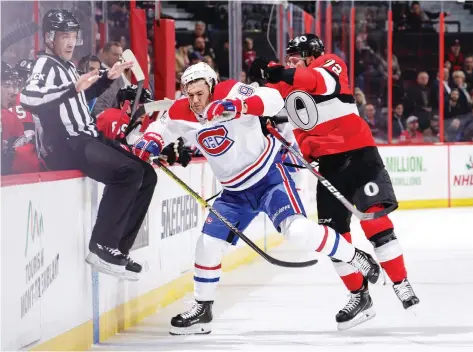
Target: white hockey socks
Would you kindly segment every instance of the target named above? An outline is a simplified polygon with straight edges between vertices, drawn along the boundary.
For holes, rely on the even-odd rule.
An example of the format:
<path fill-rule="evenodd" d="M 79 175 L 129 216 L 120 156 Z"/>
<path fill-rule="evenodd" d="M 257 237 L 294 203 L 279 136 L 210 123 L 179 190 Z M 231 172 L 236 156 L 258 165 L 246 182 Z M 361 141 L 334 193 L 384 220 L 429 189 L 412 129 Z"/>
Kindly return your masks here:
<path fill-rule="evenodd" d="M 230 246 L 230 243 L 220 239 L 215 238 L 205 234 L 201 234 L 197 242 L 195 255 L 194 274 L 194 296 L 197 301 L 213 301 L 215 298 L 215 293 L 221 274 L 221 264 L 223 256 Z"/>
<path fill-rule="evenodd" d="M 309 251 L 316 251 L 347 263 L 353 259 L 355 252 L 354 246 L 347 241 L 339 234 L 332 229 L 324 225 L 319 225 L 312 221 L 301 215 L 294 215 L 282 221 L 281 226 L 282 232 L 287 238 L 301 249 Z"/>

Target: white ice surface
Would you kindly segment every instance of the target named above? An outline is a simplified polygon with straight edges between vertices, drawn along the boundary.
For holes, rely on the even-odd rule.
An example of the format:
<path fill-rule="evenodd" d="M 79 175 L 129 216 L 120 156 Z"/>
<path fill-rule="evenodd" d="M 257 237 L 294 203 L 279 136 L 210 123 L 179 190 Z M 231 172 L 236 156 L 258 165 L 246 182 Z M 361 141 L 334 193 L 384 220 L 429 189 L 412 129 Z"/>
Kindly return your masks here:
<path fill-rule="evenodd" d="M 410 280 L 421 302 L 416 316 L 404 311 L 389 283 L 383 287 L 372 287 L 371 291 L 377 316 L 373 320 L 345 332 L 337 332 L 334 315 L 347 301 L 347 292 L 335 272 L 329 260 L 323 257 L 315 267 L 301 269 L 288 269 L 275 267 L 261 260 L 226 274 L 222 277 L 217 301 L 214 305 L 213 334 L 201 336 L 176 337 L 168 335 L 168 325 L 171 317 L 188 308 L 192 300 L 191 295 L 165 308 L 136 326 L 94 347 L 93 350 L 214 351 L 368 351 L 443 351 L 460 350 L 473 351 L 473 208 L 455 208 L 409 211 L 396 211 L 392 216 L 397 235 L 405 252 L 405 258 Z M 307 260 L 309 256 L 293 250 L 286 244 L 270 252 L 276 257 L 288 260 Z M 352 232 L 355 245 L 371 252 L 370 243 L 363 237 L 358 221 L 353 221 Z"/>

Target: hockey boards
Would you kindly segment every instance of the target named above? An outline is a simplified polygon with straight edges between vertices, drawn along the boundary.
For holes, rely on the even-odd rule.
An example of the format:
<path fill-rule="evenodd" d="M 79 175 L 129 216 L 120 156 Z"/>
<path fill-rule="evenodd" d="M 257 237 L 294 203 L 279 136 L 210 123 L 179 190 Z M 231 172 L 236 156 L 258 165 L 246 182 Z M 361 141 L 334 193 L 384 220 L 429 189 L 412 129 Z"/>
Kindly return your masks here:
<path fill-rule="evenodd" d="M 268 122 L 267 127 L 268 131 L 286 147 L 313 175 L 317 177 L 318 181 L 329 190 L 330 193 L 335 197 L 352 213 L 360 220 L 370 220 L 379 218 L 388 214 L 393 211 L 396 207 L 396 205 L 393 205 L 380 211 L 372 213 L 364 213 L 356 209 L 354 205 L 349 202 L 335 187 L 307 162 L 301 154 L 293 148 L 289 142 L 269 123 Z"/>
<path fill-rule="evenodd" d="M 210 204 L 194 191 L 183 181 L 165 166 L 161 162 L 158 157 L 152 158 L 153 162 L 159 166 L 161 170 L 177 183 L 199 203 L 206 208 L 228 227 L 232 232 L 240 238 L 257 253 L 267 261 L 272 264 L 278 266 L 290 268 L 301 268 L 311 266 L 316 264 L 319 260 L 314 260 L 303 262 L 288 262 L 277 259 L 269 255 L 262 250 L 241 231 L 239 230 L 215 209 Z"/>

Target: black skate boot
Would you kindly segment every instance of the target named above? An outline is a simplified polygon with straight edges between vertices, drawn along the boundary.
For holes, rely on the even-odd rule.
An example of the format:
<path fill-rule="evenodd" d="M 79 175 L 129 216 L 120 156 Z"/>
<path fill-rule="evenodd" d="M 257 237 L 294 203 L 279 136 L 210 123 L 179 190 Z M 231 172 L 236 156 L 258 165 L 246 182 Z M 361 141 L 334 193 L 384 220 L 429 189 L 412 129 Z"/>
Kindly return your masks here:
<path fill-rule="evenodd" d="M 179 314 L 171 319 L 170 335 L 182 335 L 205 334 L 211 334 L 211 322 L 213 318 L 212 311 L 212 301 L 197 301 L 191 309 L 186 312 Z"/>
<path fill-rule="evenodd" d="M 95 243 L 91 242 L 89 245 L 90 252 L 86 258 L 86 262 L 92 266 L 96 271 L 106 274 L 121 278 L 125 271 L 125 268 L 128 262 L 126 256 L 121 253 L 117 248 L 112 248 Z"/>
<path fill-rule="evenodd" d="M 122 277 L 124 280 L 137 281 L 139 280 L 141 271 L 142 271 L 142 266 L 131 258 L 129 254 L 126 257 L 128 261 L 127 265 L 126 263 L 125 271 Z"/>
<path fill-rule="evenodd" d="M 360 250 L 355 247 L 355 255 L 353 259 L 348 263 L 361 272 L 364 277 L 368 279 L 369 282 L 373 284 L 384 284 L 384 275 L 379 264 L 377 263 L 371 255 Z"/>
<path fill-rule="evenodd" d="M 396 294 L 402 303 L 405 310 L 412 308 L 420 302 L 419 298 L 416 296 L 407 278 L 402 281 L 398 283 L 393 284 L 393 288 Z"/>
<path fill-rule="evenodd" d="M 337 327 L 339 331 L 344 331 L 361 324 L 375 317 L 376 313 L 372 307 L 373 303 L 369 294 L 367 282 L 365 278 L 363 285 L 359 290 L 351 292 L 350 300 L 342 310 L 340 310 L 336 316 Z"/>

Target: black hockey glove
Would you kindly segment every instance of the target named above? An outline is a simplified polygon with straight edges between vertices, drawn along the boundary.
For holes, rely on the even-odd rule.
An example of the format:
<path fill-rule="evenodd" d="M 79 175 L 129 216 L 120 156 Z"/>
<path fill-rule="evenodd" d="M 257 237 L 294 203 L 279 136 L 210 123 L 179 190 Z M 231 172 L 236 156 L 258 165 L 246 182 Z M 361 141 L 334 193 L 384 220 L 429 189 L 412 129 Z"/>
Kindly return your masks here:
<path fill-rule="evenodd" d="M 177 162 L 183 166 L 181 167 L 186 167 L 190 162 L 192 159 L 192 152 L 190 148 L 189 147 L 185 147 L 182 138 L 179 138 L 178 149 L 178 158 Z"/>
<path fill-rule="evenodd" d="M 285 66 L 270 61 L 266 59 L 260 58 L 255 59 L 250 68 L 249 75 L 250 73 L 250 78 L 259 79 L 265 80 L 270 83 L 277 83 L 283 80 L 283 75 L 285 71 Z"/>
<path fill-rule="evenodd" d="M 272 119 L 271 117 L 264 116 L 260 116 L 259 118 L 263 135 L 266 136 L 270 134 L 269 130 L 267 128 L 267 123 L 269 122 L 272 126 L 276 128 L 276 124 L 275 123 Z"/>
<path fill-rule="evenodd" d="M 165 155 L 167 157 L 166 162 L 171 166 L 175 164 L 176 162 L 180 164 L 185 167 L 189 164 L 192 158 L 191 156 L 191 152 L 190 148 L 184 146 L 183 139 L 179 138 L 177 143 L 171 143 L 162 149 L 161 155 Z"/>

